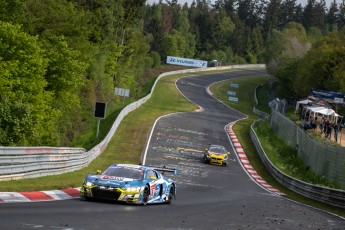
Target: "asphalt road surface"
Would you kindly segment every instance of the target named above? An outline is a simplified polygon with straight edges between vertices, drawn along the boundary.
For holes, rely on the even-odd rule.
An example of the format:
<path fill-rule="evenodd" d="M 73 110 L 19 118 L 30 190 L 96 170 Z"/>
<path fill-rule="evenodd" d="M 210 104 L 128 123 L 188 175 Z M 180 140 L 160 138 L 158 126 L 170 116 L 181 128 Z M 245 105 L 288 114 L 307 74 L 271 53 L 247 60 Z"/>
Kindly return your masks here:
<path fill-rule="evenodd" d="M 207 94 L 206 88 L 213 82 L 231 78 L 262 73 L 262 71 L 238 71 L 225 73 L 183 78 L 177 81 L 178 88 L 185 96 L 202 107 L 204 112 L 177 113 L 162 117 L 157 121 L 151 136 L 146 157 L 146 165 L 164 165 L 177 168 L 180 174 L 171 177 L 177 181 L 177 196 L 171 205 L 156 205 L 140 206 L 120 204 L 109 202 L 91 202 L 80 199 L 47 202 L 17 203 L 6 203 L 0 204 L 0 230 L 23 229 L 64 229 L 68 230 L 115 229 L 154 229 L 158 230 L 229 229 L 345 229 L 345 220 L 339 217 L 289 200 L 265 190 L 251 180 L 238 161 L 235 154 L 231 154 L 229 167 L 214 166 L 202 163 L 203 150 L 210 144 L 218 144 L 226 146 L 232 153 L 234 152 L 224 128 L 229 123 L 245 116 L 227 107 Z"/>

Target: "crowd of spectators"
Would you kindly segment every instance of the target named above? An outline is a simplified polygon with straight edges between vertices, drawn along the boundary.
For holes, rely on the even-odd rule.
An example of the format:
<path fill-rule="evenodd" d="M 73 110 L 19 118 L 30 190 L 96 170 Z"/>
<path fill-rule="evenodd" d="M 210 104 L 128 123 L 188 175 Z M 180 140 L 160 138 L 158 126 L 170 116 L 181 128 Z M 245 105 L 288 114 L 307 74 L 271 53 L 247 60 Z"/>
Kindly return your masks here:
<path fill-rule="evenodd" d="M 334 139 L 336 143 L 338 140 L 338 135 L 341 131 L 344 125 L 341 121 L 333 122 L 325 117 L 326 116 L 322 116 L 321 119 L 317 119 L 320 117 L 316 116 L 315 118 L 309 116 L 308 111 L 304 116 L 301 112 L 301 118 L 302 122 L 301 123 L 301 127 L 305 130 L 313 129 L 313 130 L 319 131 L 321 135 L 322 135 L 326 138 L 331 139 L 333 133 Z M 318 126 L 318 130 L 317 129 Z"/>

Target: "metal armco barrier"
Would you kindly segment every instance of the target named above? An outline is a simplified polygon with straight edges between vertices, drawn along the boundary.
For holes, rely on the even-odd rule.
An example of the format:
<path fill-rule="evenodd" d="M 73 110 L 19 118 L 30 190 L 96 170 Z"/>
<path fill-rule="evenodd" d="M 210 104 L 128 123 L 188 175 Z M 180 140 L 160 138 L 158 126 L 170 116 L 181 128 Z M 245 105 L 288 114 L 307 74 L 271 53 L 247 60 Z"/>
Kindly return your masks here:
<path fill-rule="evenodd" d="M 156 80 L 149 94 L 139 100 L 128 105 L 121 111 L 104 140 L 89 151 L 81 148 L 36 147 L 0 147 L 0 180 L 11 180 L 36 177 L 51 175 L 54 175 L 77 170 L 87 166 L 95 158 L 102 153 L 115 133 L 122 120 L 127 114 L 141 106 L 144 103 L 150 98 L 157 83 L 163 77 L 176 74 L 200 72 L 216 70 L 239 69 L 252 69 L 265 68 L 265 65 L 258 64 L 254 65 L 238 65 L 219 67 L 214 67 L 198 69 L 189 69 L 169 72 L 161 74 Z"/>
<path fill-rule="evenodd" d="M 272 163 L 268 158 L 253 128 L 256 124 L 263 120 L 257 120 L 252 124 L 250 132 L 252 142 L 253 142 L 258 153 L 262 161 L 266 168 L 269 172 L 279 183 L 295 192 L 300 194 L 306 197 L 319 201 L 341 208 L 345 208 L 345 191 L 343 190 L 332 189 L 314 185 L 307 183 L 291 177 L 285 174 L 272 164 Z"/>

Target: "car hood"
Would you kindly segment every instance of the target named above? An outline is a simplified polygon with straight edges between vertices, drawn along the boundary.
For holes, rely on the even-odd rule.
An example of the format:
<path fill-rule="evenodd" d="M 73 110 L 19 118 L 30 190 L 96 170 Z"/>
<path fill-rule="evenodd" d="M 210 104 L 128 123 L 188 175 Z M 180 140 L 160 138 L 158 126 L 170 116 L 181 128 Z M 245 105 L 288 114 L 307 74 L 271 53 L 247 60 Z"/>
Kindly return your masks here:
<path fill-rule="evenodd" d="M 102 175 L 88 175 L 86 178 L 86 180 L 91 182 L 96 185 L 100 186 L 119 187 L 138 186 L 142 185 L 141 184 L 141 181 L 132 179 L 130 178 L 118 177 Z"/>
<path fill-rule="evenodd" d="M 210 157 L 214 157 L 222 159 L 228 154 L 221 154 L 217 153 L 209 152 Z"/>

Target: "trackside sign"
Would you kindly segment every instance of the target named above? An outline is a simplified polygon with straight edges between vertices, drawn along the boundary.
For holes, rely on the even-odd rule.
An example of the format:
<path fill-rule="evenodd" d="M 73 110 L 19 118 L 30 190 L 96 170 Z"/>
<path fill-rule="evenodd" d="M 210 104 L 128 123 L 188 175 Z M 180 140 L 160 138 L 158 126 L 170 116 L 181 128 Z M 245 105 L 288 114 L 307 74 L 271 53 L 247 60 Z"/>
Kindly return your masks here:
<path fill-rule="evenodd" d="M 179 65 L 188 66 L 196 67 L 201 68 L 207 68 L 207 63 L 209 62 L 205 61 L 192 59 L 181 58 L 179 57 L 167 56 L 167 60 L 166 63 L 169 64 Z"/>

